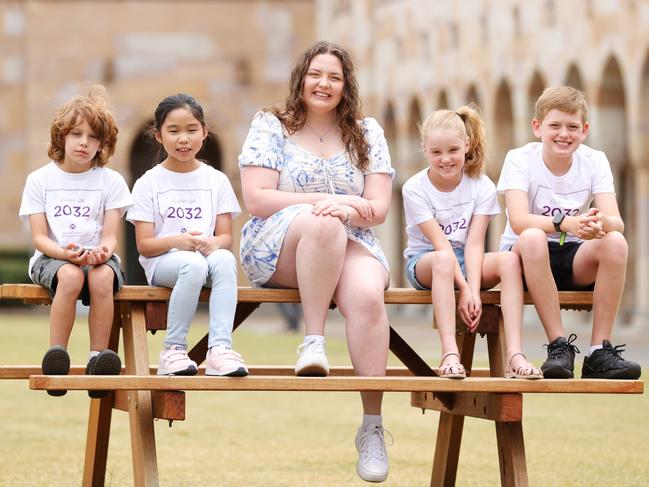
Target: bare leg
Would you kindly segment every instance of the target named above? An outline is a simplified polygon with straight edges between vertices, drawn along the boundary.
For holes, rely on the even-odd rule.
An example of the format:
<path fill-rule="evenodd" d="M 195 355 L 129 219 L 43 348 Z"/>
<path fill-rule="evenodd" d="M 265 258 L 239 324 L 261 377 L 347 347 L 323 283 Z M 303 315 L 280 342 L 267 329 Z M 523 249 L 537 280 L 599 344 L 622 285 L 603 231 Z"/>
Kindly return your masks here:
<path fill-rule="evenodd" d="M 529 228 L 522 232 L 511 250 L 521 256 L 526 284 L 534 302 L 536 309 L 550 342 L 564 335 L 563 325 L 561 319 L 558 291 L 550 268 L 547 235 L 542 230 L 535 228 Z"/>
<path fill-rule="evenodd" d="M 456 332 L 456 309 L 454 283 L 454 273 L 457 260 L 453 252 L 442 250 L 431 252 L 423 256 L 416 265 L 416 278 L 423 285 L 431 288 L 433 310 L 440 338 L 443 356 L 450 352 L 459 352 L 455 336 Z M 440 365 L 448 363 L 458 363 L 459 357 L 451 355 L 445 358 Z"/>
<path fill-rule="evenodd" d="M 576 254 L 573 264 L 573 277 L 577 285 L 588 285 L 595 282 L 593 298 L 593 327 L 591 345 L 601 345 L 605 339 L 610 341 L 624 286 L 628 251 L 627 243 L 622 234 L 618 232 L 609 232 L 602 239 L 586 241 L 581 245 Z"/>
<path fill-rule="evenodd" d="M 326 317 L 341 271 L 347 243 L 347 237 L 344 227 L 338 218 L 327 216 L 319 216 L 306 211 L 297 216 L 291 224 L 283 242 L 275 272 L 269 282 L 272 286 L 299 289 L 304 313 L 305 329 L 306 335 L 323 335 Z"/>
<path fill-rule="evenodd" d="M 50 316 L 50 345 L 59 345 L 67 349 L 68 342 L 74 322 L 76 313 L 76 301 L 83 286 L 84 278 L 83 271 L 77 266 L 73 264 L 65 264 L 58 269 L 57 274 L 57 286 L 55 295 L 52 301 Z"/>
<path fill-rule="evenodd" d="M 346 322 L 346 334 L 351 360 L 357 375 L 370 376 L 381 376 L 385 375 L 389 342 L 389 326 L 384 301 L 384 289 L 390 278 L 382 264 L 357 243 L 349 241 L 342 271 L 335 294 L 335 300 Z M 364 414 L 377 415 L 381 414 L 382 392 L 361 392 Z"/>
<path fill-rule="evenodd" d="M 114 310 L 113 290 L 114 278 L 114 271 L 108 265 L 99 265 L 91 269 L 88 274 L 88 283 L 90 295 L 89 327 L 90 343 L 90 350 L 101 351 L 107 348 L 112 327 Z"/>
<path fill-rule="evenodd" d="M 520 355 L 511 355 L 522 350 L 523 289 L 522 278 L 522 270 L 519 256 L 513 252 L 495 252 L 484 254 L 482 270 L 482 287 L 488 289 L 501 282 L 501 309 L 503 317 L 506 347 L 506 361 L 511 360 L 511 365 L 514 370 L 525 364 L 526 360 Z"/>

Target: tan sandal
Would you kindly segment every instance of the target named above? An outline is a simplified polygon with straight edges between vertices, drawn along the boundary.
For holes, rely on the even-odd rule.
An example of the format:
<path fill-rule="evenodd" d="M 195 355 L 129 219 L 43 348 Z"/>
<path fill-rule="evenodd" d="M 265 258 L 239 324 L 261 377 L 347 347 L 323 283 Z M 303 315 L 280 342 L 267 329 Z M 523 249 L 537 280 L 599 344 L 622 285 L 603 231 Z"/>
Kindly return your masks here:
<path fill-rule="evenodd" d="M 442 378 L 457 379 L 462 379 L 466 378 L 466 371 L 463 365 L 459 361 L 440 365 L 438 372 L 438 377 Z M 456 356 L 461 360 L 461 356 L 456 352 L 448 352 L 442 356 L 440 363 L 443 363 L 445 358 L 452 355 Z"/>
<path fill-rule="evenodd" d="M 512 353 L 509 359 L 507 368 L 504 374 L 505 378 L 511 378 L 533 380 L 543 379 L 543 372 L 538 368 L 534 367 L 531 363 L 527 362 L 526 357 L 521 351 Z M 521 355 L 526 362 L 515 370 L 512 369 L 511 360 L 517 355 Z"/>

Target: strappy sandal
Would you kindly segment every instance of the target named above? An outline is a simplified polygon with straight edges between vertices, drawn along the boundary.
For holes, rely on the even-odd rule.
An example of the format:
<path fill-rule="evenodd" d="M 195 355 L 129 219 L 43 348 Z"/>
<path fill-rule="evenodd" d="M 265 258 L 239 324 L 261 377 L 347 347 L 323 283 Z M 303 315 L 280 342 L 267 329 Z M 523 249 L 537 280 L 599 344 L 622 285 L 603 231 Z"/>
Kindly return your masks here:
<path fill-rule="evenodd" d="M 459 361 L 440 365 L 438 372 L 438 377 L 442 378 L 457 379 L 462 379 L 466 378 L 466 371 L 463 365 Z M 455 352 L 448 352 L 442 356 L 440 363 L 444 362 L 445 358 L 452 355 L 456 356 L 460 359 L 459 353 Z"/>
<path fill-rule="evenodd" d="M 507 368 L 505 372 L 505 378 L 511 378 L 533 380 L 543 379 L 543 372 L 538 368 L 534 367 L 531 363 L 527 362 L 526 357 L 521 351 L 512 353 L 509 359 Z M 515 370 L 512 369 L 511 360 L 517 355 L 522 356 L 525 362 Z"/>

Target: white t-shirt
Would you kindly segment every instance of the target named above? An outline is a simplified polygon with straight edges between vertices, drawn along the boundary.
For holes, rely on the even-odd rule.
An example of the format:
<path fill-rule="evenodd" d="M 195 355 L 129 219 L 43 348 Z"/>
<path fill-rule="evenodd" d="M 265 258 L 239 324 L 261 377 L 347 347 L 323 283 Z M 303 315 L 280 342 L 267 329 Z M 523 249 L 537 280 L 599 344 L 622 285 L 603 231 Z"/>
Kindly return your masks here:
<path fill-rule="evenodd" d="M 120 209 L 122 215 L 133 202 L 124 178 L 117 172 L 105 167 L 96 167 L 81 173 L 74 173 L 63 171 L 55 161 L 51 162 L 33 172 L 27 177 L 19 213 L 20 218 L 25 221 L 29 221 L 29 215 L 44 213 L 48 224 L 48 237 L 64 248 L 70 243 L 86 246 L 96 246 L 100 244 L 105 210 Z M 42 253 L 36 250 L 29 263 L 29 273 L 30 277 L 33 263 Z"/>
<path fill-rule="evenodd" d="M 126 219 L 132 222 L 141 221 L 154 223 L 154 233 L 156 238 L 192 231 L 199 231 L 205 239 L 214 235 L 217 216 L 224 213 L 231 213 L 234 219 L 241 211 L 236 196 L 226 175 L 208 165 L 201 163 L 200 167 L 193 171 L 186 173 L 175 172 L 158 165 L 148 171 L 136 181 L 132 193 L 135 204 L 128 211 Z M 139 260 L 145 272 L 148 282 L 152 283 L 155 267 L 159 256 L 153 257 L 140 256 Z"/>
<path fill-rule="evenodd" d="M 437 190 L 428 177 L 428 167 L 413 176 L 404 184 L 402 190 L 406 220 L 406 230 L 408 237 L 408 245 L 403 255 L 406 259 L 422 251 L 434 251 L 433 245 L 422 232 L 418 225 L 434 218 L 454 248 L 463 248 L 466 242 L 470 222 L 473 215 L 488 215 L 492 217 L 500 213 L 501 209 L 498 204 L 495 185 L 486 175 L 482 175 L 477 178 L 472 178 L 464 174 L 458 186 L 452 192 L 444 192 Z"/>
<path fill-rule="evenodd" d="M 497 188 L 500 194 L 513 188 L 527 193 L 529 214 L 553 216 L 561 212 L 571 216 L 578 215 L 587 212 L 596 193 L 615 193 L 613 178 L 609 162 L 604 153 L 593 149 L 583 144 L 573 153 L 571 166 L 567 173 L 561 176 L 554 176 L 542 160 L 542 143 L 534 142 L 508 152 L 501 173 Z M 501 250 L 508 250 L 519 237 L 512 229 L 508 219 L 505 231 L 501 239 L 500 246 Z M 549 241 L 559 241 L 560 234 L 555 232 L 548 235 Z M 578 237 L 568 233 L 566 241 L 581 242 Z"/>

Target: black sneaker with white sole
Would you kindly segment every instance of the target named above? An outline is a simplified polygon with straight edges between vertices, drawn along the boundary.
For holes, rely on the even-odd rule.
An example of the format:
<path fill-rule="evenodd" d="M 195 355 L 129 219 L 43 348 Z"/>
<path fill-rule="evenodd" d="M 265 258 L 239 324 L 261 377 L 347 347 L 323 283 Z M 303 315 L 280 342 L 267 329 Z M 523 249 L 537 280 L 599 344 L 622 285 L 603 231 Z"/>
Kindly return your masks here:
<path fill-rule="evenodd" d="M 545 347 L 547 347 L 548 357 L 541 367 L 544 378 L 566 379 L 574 377 L 574 363 L 575 353 L 579 353 L 579 349 L 572 344 L 577 338 L 576 334 L 571 334 L 567 340 L 565 337 L 559 337 Z"/>
<path fill-rule="evenodd" d="M 47 350 L 42 359 L 42 373 L 45 375 L 68 375 L 70 368 L 70 358 L 66 349 L 59 345 L 54 345 Z M 48 394 L 56 397 L 65 395 L 68 390 L 47 390 Z"/>
<path fill-rule="evenodd" d="M 585 357 L 582 369 L 582 379 L 622 379 L 635 380 L 639 378 L 641 374 L 641 368 L 638 363 L 628 360 L 623 359 L 621 355 L 624 345 L 613 346 L 608 340 L 604 340 L 602 348 L 594 351 L 589 355 Z"/>

